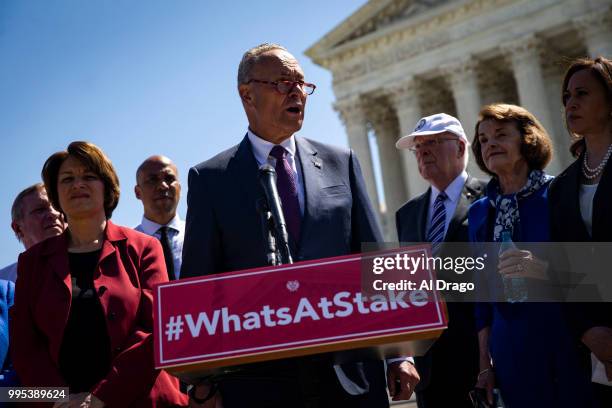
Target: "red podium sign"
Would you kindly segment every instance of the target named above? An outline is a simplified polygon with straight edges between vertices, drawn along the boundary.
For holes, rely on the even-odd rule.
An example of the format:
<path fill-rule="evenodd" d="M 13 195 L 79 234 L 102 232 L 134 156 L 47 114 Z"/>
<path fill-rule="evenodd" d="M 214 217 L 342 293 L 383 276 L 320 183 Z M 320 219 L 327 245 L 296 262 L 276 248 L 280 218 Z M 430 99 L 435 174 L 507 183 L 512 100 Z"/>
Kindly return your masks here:
<path fill-rule="evenodd" d="M 176 373 L 202 370 L 301 355 L 374 346 L 382 344 L 437 337 L 446 326 L 445 311 L 438 294 L 421 290 L 388 292 L 384 295 L 366 295 L 362 293 L 362 269 L 374 255 L 367 254 L 324 259 L 274 267 L 268 267 L 183 280 L 158 285 L 154 291 L 155 311 L 155 366 Z M 414 279 L 434 279 L 433 271 L 421 270 L 412 275 Z M 413 247 L 408 251 L 424 253 L 427 247 Z"/>

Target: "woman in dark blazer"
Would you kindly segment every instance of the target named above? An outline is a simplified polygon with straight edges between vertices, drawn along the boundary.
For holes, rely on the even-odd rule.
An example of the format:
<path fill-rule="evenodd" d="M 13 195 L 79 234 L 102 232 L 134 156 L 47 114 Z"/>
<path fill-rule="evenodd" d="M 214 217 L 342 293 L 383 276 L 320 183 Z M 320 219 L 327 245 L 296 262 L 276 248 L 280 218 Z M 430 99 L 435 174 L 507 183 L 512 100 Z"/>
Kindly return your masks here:
<path fill-rule="evenodd" d="M 552 290 L 554 277 L 544 261 L 540 260 L 546 255 L 542 247 L 524 248 L 524 243 L 549 241 L 547 189 L 552 178 L 542 171 L 551 158 L 551 143 L 548 134 L 533 114 L 518 105 L 494 104 L 481 109 L 472 146 L 478 166 L 493 177 L 487 186 L 486 196 L 476 201 L 469 209 L 468 220 L 470 241 L 478 243 L 501 242 L 507 233 L 518 248 L 508 249 L 498 256 L 490 245 L 476 244 L 480 256 L 488 256 L 485 269 L 478 274 L 479 289 L 488 294 L 476 304 L 476 320 L 480 349 L 480 368 L 476 388 L 485 388 L 491 400 L 493 387 L 499 388 L 507 408 L 568 407 L 588 407 L 584 403 L 589 397 L 589 385 L 586 377 L 577 375 L 577 355 L 573 351 L 569 329 L 563 319 L 562 307 L 558 304 L 540 302 L 550 298 L 542 296 Z M 528 299 L 510 299 L 506 302 L 497 301 L 508 297 L 507 284 L 513 278 L 522 278 L 527 286 Z"/>
<path fill-rule="evenodd" d="M 43 167 L 43 180 L 53 206 L 64 213 L 68 227 L 62 235 L 48 239 L 31 248 L 19 257 L 15 300 L 11 329 L 11 345 L 14 366 L 23 386 L 68 386 L 72 397 L 80 407 L 161 407 L 186 405 L 186 397 L 180 393 L 177 379 L 154 368 L 152 328 L 153 324 L 152 285 L 168 280 L 161 245 L 152 237 L 113 224 L 109 219 L 118 202 L 119 194 L 118 179 L 111 163 L 99 148 L 87 142 L 72 142 L 66 151 L 56 153 L 49 158 Z"/>
<path fill-rule="evenodd" d="M 609 244 L 612 240 L 612 146 L 612 61 L 600 57 L 596 59 L 581 59 L 574 62 L 565 75 L 562 87 L 566 124 L 573 140 L 571 151 L 577 159 L 551 183 L 550 194 L 551 240 L 558 242 L 605 242 Z M 606 374 L 608 381 L 612 379 L 612 303 L 597 303 L 567 304 L 575 334 L 582 344 L 587 368 L 597 368 Z M 612 380 L 608 386 L 593 382 L 593 387 L 601 407 L 612 407 Z M 603 273 L 611 273 L 609 263 Z"/>

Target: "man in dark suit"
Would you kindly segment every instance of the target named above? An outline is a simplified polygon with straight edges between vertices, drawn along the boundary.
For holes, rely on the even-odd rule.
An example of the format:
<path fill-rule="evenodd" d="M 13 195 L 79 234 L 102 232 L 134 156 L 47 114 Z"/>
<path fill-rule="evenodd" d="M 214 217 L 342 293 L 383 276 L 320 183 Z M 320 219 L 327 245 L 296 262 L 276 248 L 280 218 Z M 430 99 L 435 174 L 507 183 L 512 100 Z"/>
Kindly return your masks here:
<path fill-rule="evenodd" d="M 258 167 L 267 162 L 276 168 L 277 183 L 289 234 L 289 241 L 294 260 L 301 261 L 360 252 L 362 242 L 377 242 L 382 240 L 373 210 L 369 201 L 357 158 L 351 150 L 330 146 L 293 135 L 302 127 L 307 96 L 314 92 L 315 86 L 304 81 L 304 74 L 297 60 L 283 47 L 272 44 L 263 44 L 245 52 L 239 67 L 238 90 L 250 126 L 241 143 L 190 169 L 188 181 L 188 205 L 181 277 L 190 277 L 263 266 L 267 264 L 266 245 L 256 204 L 264 195 L 258 180 Z M 238 377 L 221 379 L 218 384 L 225 408 L 242 407 L 325 407 L 329 406 L 374 407 L 388 407 L 382 361 L 371 361 L 345 367 L 334 367 L 329 354 L 257 364 L 246 366 Z M 399 381 L 398 398 L 408 399 L 419 377 L 411 364 L 405 360 L 389 363 L 389 377 L 393 386 Z M 205 402 L 206 385 L 192 390 L 192 402 Z"/>
<path fill-rule="evenodd" d="M 395 145 L 399 148 L 408 148 L 415 154 L 420 174 L 430 185 L 426 192 L 408 202 L 396 212 L 396 222 L 399 240 L 404 243 L 431 242 L 433 255 L 442 257 L 453 255 L 453 249 L 444 247 L 443 242 L 468 242 L 467 214 L 470 204 L 483 195 L 486 183 L 469 176 L 466 171 L 468 156 L 467 150 L 468 142 L 460 122 L 452 116 L 442 113 L 422 118 L 412 133 L 401 138 Z M 472 407 L 467 393 L 474 387 L 478 371 L 478 344 L 474 321 L 473 303 L 455 301 L 447 303 L 449 323 L 447 329 L 424 356 L 415 358 L 416 367 L 422 380 L 416 388 L 418 408 L 459 407 Z M 454 281 L 458 276 L 445 276 L 438 270 L 438 278 Z"/>

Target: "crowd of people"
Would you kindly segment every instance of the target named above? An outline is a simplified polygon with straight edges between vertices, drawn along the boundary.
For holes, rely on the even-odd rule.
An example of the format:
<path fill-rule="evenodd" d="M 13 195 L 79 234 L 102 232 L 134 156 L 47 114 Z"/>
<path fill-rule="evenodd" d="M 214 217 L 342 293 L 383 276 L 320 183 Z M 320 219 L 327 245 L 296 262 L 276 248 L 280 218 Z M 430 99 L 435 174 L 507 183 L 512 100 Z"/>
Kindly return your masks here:
<path fill-rule="evenodd" d="M 367 193 L 357 158 L 350 149 L 335 147 L 294 135 L 302 126 L 307 98 L 317 86 L 306 82 L 298 61 L 281 45 L 263 44 L 246 51 L 238 69 L 238 90 L 249 124 L 242 142 L 189 170 L 186 222 L 176 214 L 181 192 L 177 166 L 165 156 L 150 156 L 138 167 L 134 194 L 144 204 L 142 222 L 134 229 L 113 224 L 111 218 L 120 198 L 119 180 L 111 162 L 100 147 L 81 141 L 71 142 L 66 150 L 52 154 L 42 167 L 42 182 L 25 189 L 13 200 L 11 229 L 26 248 L 16 263 L 0 270 L 0 386 L 70 387 L 70 400 L 55 406 L 104 407 L 389 407 L 389 400 L 407 400 L 416 391 L 418 408 L 493 406 L 501 398 L 507 407 L 612 407 L 612 308 L 610 303 L 508 302 L 448 302 L 448 327 L 425 355 L 336 365 L 328 354 L 257 363 L 242 367 L 238 373 L 187 385 L 168 373 L 154 368 L 152 288 L 156 283 L 267 265 L 265 241 L 255 203 L 263 196 L 256 170 L 267 162 L 275 168 L 293 259 L 300 261 L 360 252 L 362 242 L 382 242 L 382 235 Z M 399 242 L 430 242 L 434 254 L 448 254 L 450 242 L 522 242 L 612 242 L 612 166 L 612 61 L 602 57 L 573 61 L 560 85 L 566 124 L 576 160 L 555 179 L 544 171 L 555 149 L 547 131 L 532 113 L 520 106 L 498 103 L 483 107 L 471 136 L 453 116 L 441 113 L 422 118 L 411 133 L 399 139 L 396 147 L 413 151 L 420 175 L 430 187 L 396 211 L 396 223 Z M 554 272 L 537 252 L 515 247 L 500 253 L 497 263 L 476 274 L 492 292 L 504 290 L 505 279 L 520 278 L 546 286 Z M 489 181 L 479 180 L 466 172 L 470 149 L 479 168 L 491 177 Z"/>

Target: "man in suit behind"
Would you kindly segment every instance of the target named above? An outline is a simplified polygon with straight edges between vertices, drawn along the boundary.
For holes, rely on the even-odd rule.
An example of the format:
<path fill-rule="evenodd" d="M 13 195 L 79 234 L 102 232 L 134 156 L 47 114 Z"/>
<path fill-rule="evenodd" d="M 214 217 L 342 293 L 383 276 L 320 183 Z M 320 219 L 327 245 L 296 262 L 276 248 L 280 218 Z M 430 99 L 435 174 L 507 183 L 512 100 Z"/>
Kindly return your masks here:
<path fill-rule="evenodd" d="M 65 224 L 62 214 L 55 209 L 51 204 L 44 186 L 42 183 L 36 183 L 23 190 L 16 196 L 11 209 L 11 226 L 17 238 L 23 245 L 26 250 L 39 242 L 51 237 L 61 234 L 65 228 Z M 15 282 L 17 277 L 17 264 L 16 262 L 0 270 L 0 279 L 4 279 Z"/>
<path fill-rule="evenodd" d="M 265 240 L 255 203 L 265 196 L 258 180 L 258 167 L 267 162 L 276 168 L 277 184 L 289 233 L 289 243 L 294 260 L 301 261 L 360 252 L 362 242 L 379 242 L 382 238 L 365 187 L 357 158 L 351 150 L 327 145 L 293 135 L 302 127 L 307 96 L 314 92 L 315 86 L 304 81 L 304 74 L 297 60 L 283 47 L 272 44 L 263 44 L 246 52 L 239 66 L 238 91 L 249 122 L 248 131 L 241 143 L 190 169 L 188 180 L 188 205 L 181 277 L 190 277 L 263 266 L 267 265 Z M 388 403 L 382 361 L 362 362 L 350 370 L 334 369 L 329 354 L 248 365 L 239 378 L 223 379 L 218 383 L 225 408 L 242 407 L 316 407 L 339 406 L 362 407 L 387 407 Z M 390 379 L 400 380 L 399 397 L 408 399 L 418 378 L 411 363 L 403 360 L 389 364 Z M 192 402 L 205 402 L 206 385 L 192 391 Z"/>
<path fill-rule="evenodd" d="M 468 156 L 466 135 L 459 121 L 450 115 L 441 113 L 422 118 L 412 133 L 401 138 L 395 145 L 399 148 L 408 148 L 415 154 L 420 175 L 431 185 L 426 192 L 406 203 L 396 212 L 396 225 L 400 242 L 431 242 L 433 255 L 442 257 L 453 254 L 449 248 L 445 249 L 443 242 L 468 242 L 467 214 L 469 205 L 483 195 L 486 183 L 469 176 L 466 171 Z M 473 304 L 465 302 L 448 302 L 448 328 L 423 357 L 415 358 L 416 367 L 422 379 L 416 389 L 418 408 L 459 407 L 472 407 L 468 395 L 474 384 L 478 371 L 478 344 L 474 321 Z M 438 278 L 452 280 L 453 276 L 442 276 L 438 271 Z"/>
<path fill-rule="evenodd" d="M 179 203 L 181 190 L 177 167 L 169 158 L 159 155 L 155 155 L 148 158 L 138 167 L 136 175 L 137 183 L 134 189 L 136 198 L 142 201 L 144 212 L 141 223 L 134 229 L 155 237 L 161 242 L 168 274 L 169 280 L 178 279 L 181 267 L 181 260 L 185 226 L 185 222 L 181 220 L 177 212 L 177 207 Z"/>

